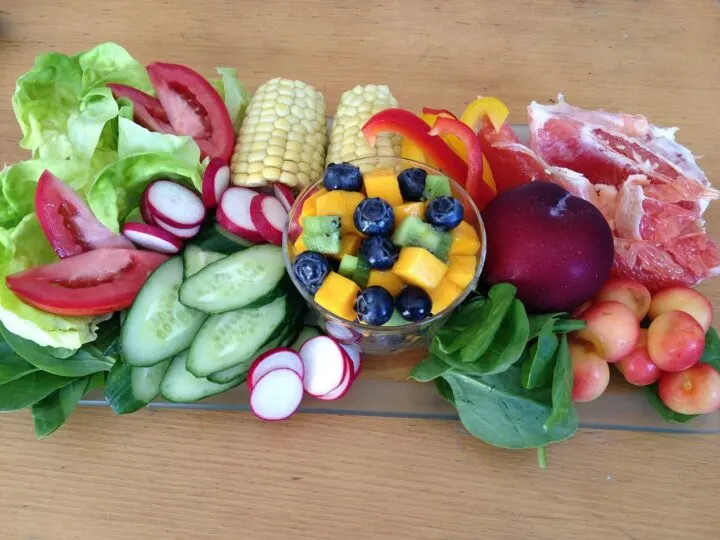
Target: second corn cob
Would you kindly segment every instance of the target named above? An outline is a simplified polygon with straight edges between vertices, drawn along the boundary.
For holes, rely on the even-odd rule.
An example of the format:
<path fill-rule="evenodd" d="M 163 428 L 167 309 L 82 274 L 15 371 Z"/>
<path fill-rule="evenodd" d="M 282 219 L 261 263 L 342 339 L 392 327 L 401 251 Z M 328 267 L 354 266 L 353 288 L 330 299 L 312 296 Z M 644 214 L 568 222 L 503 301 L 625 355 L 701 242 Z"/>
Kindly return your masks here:
<path fill-rule="evenodd" d="M 239 186 L 262 187 L 278 181 L 295 189 L 303 189 L 321 177 L 325 162 L 325 149 L 327 141 L 326 103 L 323 95 L 308 84 L 298 81 L 276 78 L 261 85 L 253 96 L 242 124 L 231 162 L 232 183 Z"/>
<path fill-rule="evenodd" d="M 380 111 L 389 108 L 397 107 L 398 103 L 387 86 L 383 85 L 358 85 L 342 95 L 333 121 L 327 158 L 327 164 L 349 161 L 360 158 L 378 158 L 369 160 L 360 167 L 363 172 L 380 166 L 393 164 L 391 158 L 400 156 L 401 139 L 399 135 L 389 133 L 379 134 L 373 147 L 368 144 L 361 130 L 363 126 L 371 116 Z"/>

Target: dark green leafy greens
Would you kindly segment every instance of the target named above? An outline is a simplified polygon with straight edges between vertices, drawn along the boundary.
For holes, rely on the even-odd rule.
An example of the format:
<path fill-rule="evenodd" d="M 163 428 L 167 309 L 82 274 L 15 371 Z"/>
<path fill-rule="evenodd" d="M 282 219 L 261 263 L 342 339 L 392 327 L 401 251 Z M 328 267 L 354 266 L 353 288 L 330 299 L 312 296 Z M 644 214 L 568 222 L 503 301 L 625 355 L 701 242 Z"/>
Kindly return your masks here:
<path fill-rule="evenodd" d="M 521 380 L 523 387 L 530 389 L 537 388 L 546 385 L 552 378 L 554 356 L 559 344 L 559 340 L 553 330 L 555 322 L 554 318 L 546 319 L 539 332 L 535 333 L 536 340 L 524 351 L 524 359 L 522 363 Z"/>
<path fill-rule="evenodd" d="M 711 327 L 706 334 L 705 343 L 705 350 L 699 362 L 709 365 L 720 372 L 720 338 L 715 328 Z"/>
<path fill-rule="evenodd" d="M 41 439 L 51 434 L 62 426 L 76 408 L 83 396 L 91 390 L 102 386 L 105 374 L 97 373 L 96 374 L 74 379 L 71 383 L 53 392 L 43 399 L 33 405 L 31 410 L 36 436 Z"/>
<path fill-rule="evenodd" d="M 572 367 L 567 336 L 563 335 L 560 341 L 560 345 L 555 356 L 555 364 L 553 370 L 553 376 L 551 392 L 552 400 L 552 411 L 550 416 L 545 423 L 544 427 L 546 431 L 551 430 L 554 425 L 565 421 L 570 415 L 573 408 L 571 396 L 573 385 L 573 378 Z"/>

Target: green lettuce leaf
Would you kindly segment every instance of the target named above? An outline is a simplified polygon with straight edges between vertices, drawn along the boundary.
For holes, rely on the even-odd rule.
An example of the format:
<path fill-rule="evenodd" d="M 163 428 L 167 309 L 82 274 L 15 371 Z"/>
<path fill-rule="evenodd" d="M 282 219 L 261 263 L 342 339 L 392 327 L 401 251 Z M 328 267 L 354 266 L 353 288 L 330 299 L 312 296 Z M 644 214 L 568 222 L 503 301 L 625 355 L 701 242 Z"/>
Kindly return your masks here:
<path fill-rule="evenodd" d="M 227 108 L 235 130 L 237 132 L 244 117 L 246 110 L 251 98 L 251 95 L 243 84 L 237 77 L 237 70 L 232 68 L 217 67 L 216 70 L 221 77 L 220 79 L 211 79 L 210 82 L 218 92 L 223 99 Z"/>
<path fill-rule="evenodd" d="M 161 178 L 173 179 L 200 190 L 202 182 L 199 163 L 192 164 L 169 153 L 146 153 L 133 155 L 120 160 L 108 166 L 97 175 L 87 195 L 88 204 L 97 218 L 113 232 L 119 232 L 119 224 L 138 205 L 143 191 L 148 184 L 154 180 Z"/>
<path fill-rule="evenodd" d="M 82 87 L 84 91 L 99 87 L 103 87 L 110 82 L 123 84 L 134 87 L 148 93 L 154 93 L 154 89 L 144 66 L 136 60 L 122 47 L 112 42 L 108 42 L 98 45 L 76 57 L 82 73 Z"/>
<path fill-rule="evenodd" d="M 148 153 L 168 153 L 190 166 L 197 166 L 200 161 L 200 149 L 192 137 L 158 133 L 150 131 L 126 118 L 118 118 L 118 158 L 123 159 L 134 155 Z"/>
<path fill-rule="evenodd" d="M 63 317 L 44 312 L 24 303 L 7 288 L 5 280 L 6 276 L 29 268 L 56 261 L 57 257 L 47 241 L 34 213 L 24 217 L 18 226 L 10 230 L 0 229 L 0 320 L 10 332 L 43 346 L 77 350 L 82 344 L 95 340 L 98 323 L 108 317 Z"/>

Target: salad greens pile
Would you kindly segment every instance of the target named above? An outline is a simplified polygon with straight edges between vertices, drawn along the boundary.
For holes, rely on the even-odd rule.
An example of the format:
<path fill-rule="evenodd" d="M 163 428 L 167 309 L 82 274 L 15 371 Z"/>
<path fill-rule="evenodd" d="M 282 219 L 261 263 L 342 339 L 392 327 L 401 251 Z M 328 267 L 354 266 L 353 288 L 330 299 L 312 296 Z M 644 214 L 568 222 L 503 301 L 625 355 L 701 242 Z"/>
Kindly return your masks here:
<path fill-rule="evenodd" d="M 528 315 L 522 303 L 515 297 L 516 288 L 508 284 L 499 284 L 492 287 L 486 297 L 476 294 L 454 313 L 434 338 L 430 348 L 430 355 L 411 370 L 410 378 L 423 382 L 433 381 L 439 394 L 454 406 L 464 427 L 474 436 L 496 446 L 512 449 L 538 448 L 542 464 L 546 445 L 570 438 L 578 428 L 578 417 L 571 400 L 573 380 L 567 333 L 582 328 L 585 322 L 571 319 L 564 313 Z"/>
<path fill-rule="evenodd" d="M 62 179 L 84 198 L 98 219 L 113 231 L 118 232 L 120 223 L 137 208 L 142 191 L 155 178 L 171 178 L 200 188 L 204 165 L 199 147 L 192 138 L 152 132 L 133 121 L 133 105 L 128 99 L 115 99 L 106 82 L 126 84 L 152 95 L 153 89 L 145 67 L 116 43 L 105 43 L 76 55 L 53 53 L 38 56 L 32 69 L 18 78 L 11 103 L 23 136 L 19 146 L 32 152 L 30 159 L 6 166 L 0 172 L 0 351 L 0 411 L 9 411 L 31 406 L 37 435 L 41 437 L 50 434 L 63 423 L 85 393 L 103 384 L 117 357 L 118 321 L 108 316 L 90 317 L 61 316 L 43 312 L 20 301 L 6 286 L 5 277 L 16 272 L 56 261 L 57 257 L 45 237 L 34 212 L 35 188 L 40 175 L 45 168 Z M 231 68 L 217 68 L 218 78 L 209 80 L 224 100 L 237 130 L 251 96 Z"/>

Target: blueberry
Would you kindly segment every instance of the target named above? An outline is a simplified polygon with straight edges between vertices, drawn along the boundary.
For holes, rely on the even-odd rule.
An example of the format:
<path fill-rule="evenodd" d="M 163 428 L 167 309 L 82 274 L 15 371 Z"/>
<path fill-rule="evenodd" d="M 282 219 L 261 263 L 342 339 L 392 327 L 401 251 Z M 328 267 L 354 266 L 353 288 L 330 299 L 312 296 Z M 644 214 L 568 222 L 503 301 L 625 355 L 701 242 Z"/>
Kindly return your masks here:
<path fill-rule="evenodd" d="M 414 286 L 406 286 L 399 294 L 395 301 L 395 306 L 403 318 L 409 321 L 414 322 L 420 321 L 431 315 L 432 302 L 428 294 L 421 288 Z"/>
<path fill-rule="evenodd" d="M 358 294 L 355 304 L 355 311 L 357 312 L 360 322 L 371 325 L 382 325 L 388 321 L 392 316 L 394 308 L 394 301 L 392 295 L 384 288 L 380 286 L 370 286 Z"/>
<path fill-rule="evenodd" d="M 361 246 L 360 251 L 361 256 L 366 260 L 371 268 L 379 270 L 389 270 L 397 260 L 399 255 L 399 248 L 392 243 L 389 238 L 381 236 L 373 236 L 365 240 Z"/>
<path fill-rule="evenodd" d="M 362 187 L 363 181 L 362 175 L 358 167 L 349 163 L 344 162 L 342 163 L 332 163 L 327 166 L 324 176 L 324 186 L 327 190 L 360 191 Z"/>
<path fill-rule="evenodd" d="M 369 236 L 375 236 L 387 234 L 391 231 L 394 223 L 394 211 L 390 204 L 380 198 L 368 198 L 359 203 L 354 212 L 354 223 L 356 228 L 362 233 Z"/>
<path fill-rule="evenodd" d="M 461 203 L 455 198 L 446 196 L 442 196 L 432 200 L 428 204 L 426 208 L 425 215 L 426 220 L 432 225 L 442 230 L 450 230 L 455 228 L 462 222 L 464 215 L 464 209 Z"/>
<path fill-rule="evenodd" d="M 420 201 L 422 197 L 425 188 L 427 173 L 425 170 L 418 168 L 410 168 L 401 172 L 398 176 L 399 185 L 402 196 L 405 201 Z"/>
<path fill-rule="evenodd" d="M 330 265 L 326 257 L 318 252 L 311 251 L 307 251 L 298 255 L 293 265 L 293 270 L 297 279 L 308 292 L 314 295 L 323 283 L 330 271 Z"/>

